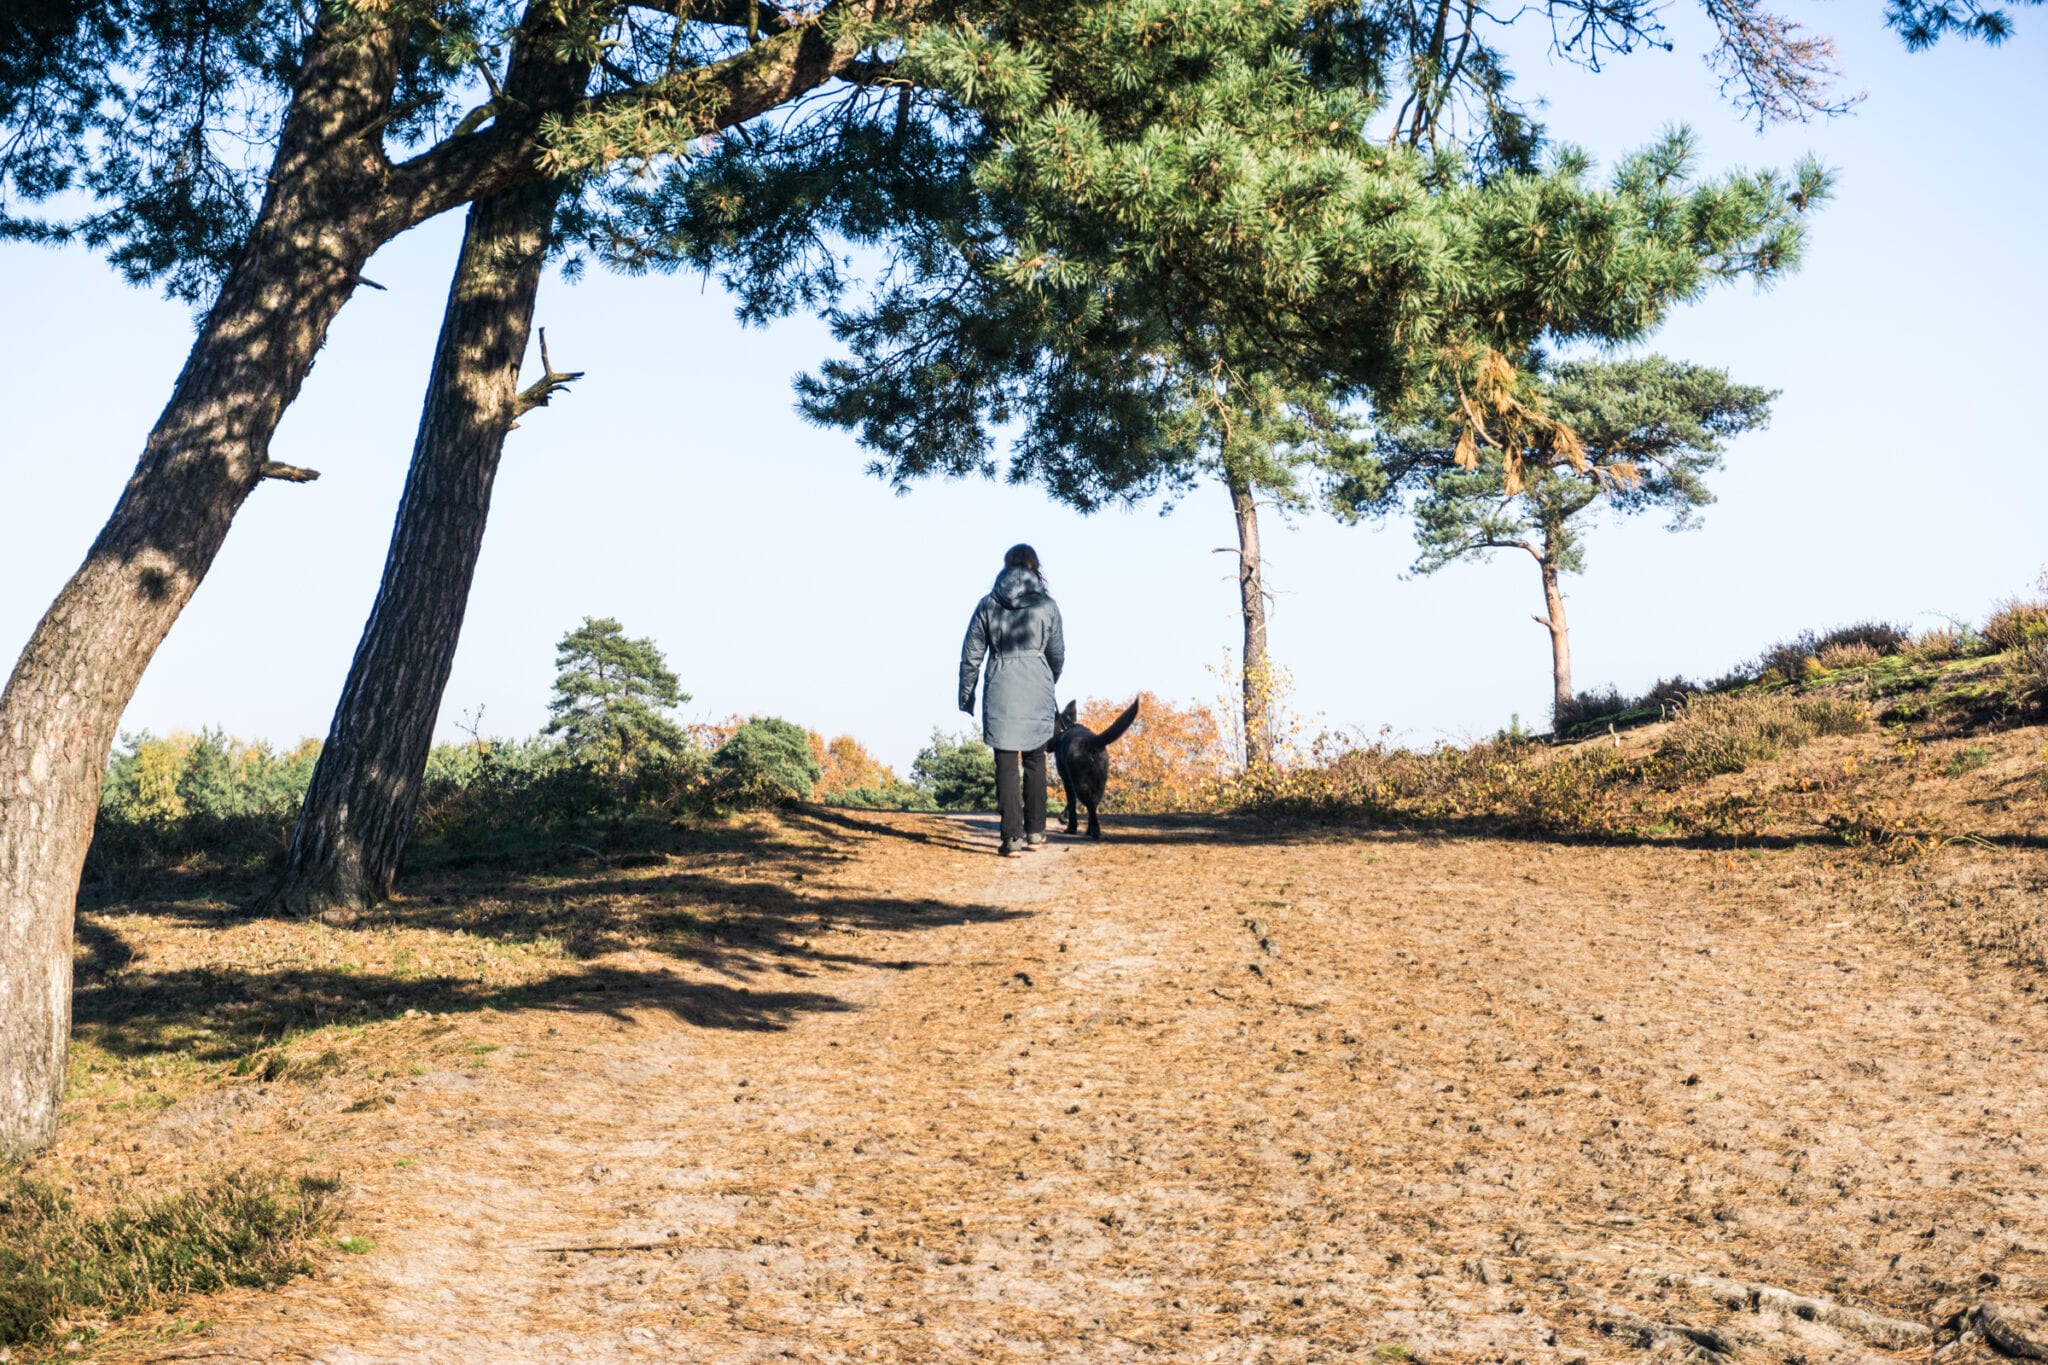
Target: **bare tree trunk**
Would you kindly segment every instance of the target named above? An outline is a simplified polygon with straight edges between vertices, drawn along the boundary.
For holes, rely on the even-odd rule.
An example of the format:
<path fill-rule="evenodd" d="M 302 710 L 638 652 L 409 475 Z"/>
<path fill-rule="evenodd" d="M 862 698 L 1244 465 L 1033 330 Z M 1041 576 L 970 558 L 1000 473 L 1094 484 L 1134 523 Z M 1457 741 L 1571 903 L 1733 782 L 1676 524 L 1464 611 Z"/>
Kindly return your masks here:
<path fill-rule="evenodd" d="M 402 33 L 374 31 L 348 40 L 316 33 L 288 116 L 259 222 L 209 312 L 174 390 L 109 521 L 28 642 L 0 698 L 0 1160 L 34 1150 L 52 1137 L 61 1096 L 70 1020 L 72 924 L 79 873 L 90 839 L 113 732 L 151 657 L 214 560 L 236 511 L 266 473 L 266 447 L 379 238 L 365 190 L 387 166 L 376 129 L 397 80 Z"/>
<path fill-rule="evenodd" d="M 1537 618 L 1549 631 L 1552 644 L 1554 697 L 1553 702 L 1553 724 L 1558 724 L 1569 709 L 1574 697 L 1572 683 L 1568 624 L 1557 570 L 1553 561 L 1547 558 L 1539 561 L 1543 584 L 1547 618 Z"/>
<path fill-rule="evenodd" d="M 516 389 L 561 186 L 539 183 L 473 203 L 447 304 L 408 476 L 379 588 L 290 841 L 283 876 L 270 897 L 272 906 L 303 915 L 365 911 L 392 894 L 416 811 L 435 725 L 455 655 L 505 440 L 516 418 L 570 378 L 549 368 L 524 396 Z M 508 97 L 530 106 L 547 107 L 574 97 L 588 80 L 588 64 L 557 59 L 551 33 L 542 31 L 520 41 L 506 85 Z"/>
<path fill-rule="evenodd" d="M 1238 565 L 1244 636 L 1241 664 L 1245 757 L 1248 767 L 1259 767 L 1273 762 L 1272 713 L 1272 680 L 1267 648 L 1267 625 L 1256 502 L 1249 482 L 1233 476 L 1226 479 L 1231 494 L 1239 540 Z"/>

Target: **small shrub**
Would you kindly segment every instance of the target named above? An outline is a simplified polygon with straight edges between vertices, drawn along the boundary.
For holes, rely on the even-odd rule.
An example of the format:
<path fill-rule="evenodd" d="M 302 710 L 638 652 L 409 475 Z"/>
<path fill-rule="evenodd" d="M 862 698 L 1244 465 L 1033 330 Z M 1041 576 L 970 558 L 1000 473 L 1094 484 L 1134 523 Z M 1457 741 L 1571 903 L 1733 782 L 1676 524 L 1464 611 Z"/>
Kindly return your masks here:
<path fill-rule="evenodd" d="M 1821 667 L 1830 672 L 1866 666 L 1877 662 L 1882 656 L 1877 648 L 1860 640 L 1854 640 L 1846 642 L 1822 645 L 1815 657 Z"/>
<path fill-rule="evenodd" d="M 1861 702 L 1839 697 L 1816 697 L 1799 700 L 1795 705 L 1798 716 L 1813 729 L 1816 736 L 1830 736 L 1862 733 L 1870 727 L 1869 709 Z"/>
<path fill-rule="evenodd" d="M 1709 685 L 1695 683 L 1680 675 L 1659 680 L 1643 694 L 1632 697 L 1611 686 L 1606 689 L 1579 693 L 1568 706 L 1559 709 L 1554 719 L 1553 735 L 1565 739 L 1580 738 L 1603 727 L 1602 722 L 1628 727 L 1656 721 L 1689 697 L 1712 689 Z M 1738 681 L 1743 684 L 1753 681 L 1745 674 Z"/>
<path fill-rule="evenodd" d="M 1923 632 L 1900 651 L 1908 659 L 1916 663 L 1931 664 L 1943 663 L 1964 657 L 1972 651 L 1975 641 L 1975 633 L 1950 624 Z"/>
<path fill-rule="evenodd" d="M 819 797 L 826 804 L 857 809 L 904 811 L 926 811 L 939 809 L 930 794 L 911 784 L 896 780 L 889 784 L 851 788 Z"/>
<path fill-rule="evenodd" d="M 648 745 L 636 750 L 620 771 L 613 756 L 579 755 L 557 739 L 531 739 L 435 746 L 430 754 L 413 832 L 416 839 L 439 839 L 456 848 L 483 845 L 508 834 L 563 833 L 589 825 L 614 822 L 644 810 L 674 815 L 698 803 L 704 783 L 708 757 L 692 743 L 673 749 Z"/>
<path fill-rule="evenodd" d="M 1868 727 L 1868 713 L 1860 704 L 1836 698 L 1792 698 L 1779 694 L 1747 693 L 1694 697 L 1683 706 L 1676 724 L 1660 748 L 1659 757 L 1680 775 L 1699 778 L 1741 771 L 1754 763 L 1776 758 L 1782 752 L 1797 748 L 1821 735 L 1853 733 Z"/>
<path fill-rule="evenodd" d="M 2048 632 L 2030 637 L 2018 648 L 2010 653 L 2006 663 L 2006 681 L 2016 699 L 2023 704 L 2048 705 Z"/>
<path fill-rule="evenodd" d="M 938 809 L 950 811 L 986 811 L 996 808 L 995 760 L 992 748 L 970 735 L 948 736 L 936 730 L 931 741 L 912 763 L 912 779 Z"/>
<path fill-rule="evenodd" d="M 1644 708 L 1655 707 L 1660 709 L 1675 708 L 1693 695 L 1713 690 L 1713 685 L 1694 683 L 1680 675 L 1665 679 L 1660 679 L 1638 699 L 1637 706 Z"/>
<path fill-rule="evenodd" d="M 1985 624 L 1981 633 L 1986 645 L 1996 652 L 2007 652 L 2021 649 L 2032 639 L 2048 637 L 2048 600 L 2027 600 L 2015 598 L 2000 604 Z"/>
<path fill-rule="evenodd" d="M 1582 691 L 1565 704 L 1554 707 L 1553 724 L 1555 732 L 1561 735 L 1575 727 L 1589 722 L 1617 715 L 1632 708 L 1634 703 L 1614 686 L 1610 685 L 1603 690 Z"/>
<path fill-rule="evenodd" d="M 332 1223 L 337 1214 L 334 1182 L 239 1172 L 174 1195 L 93 1215 L 79 1211 L 64 1190 L 19 1176 L 0 1191 L 0 1344 L 46 1341 L 63 1334 L 66 1321 L 87 1313 L 108 1317 L 130 1316 L 191 1294 L 279 1284 L 311 1270 L 304 1245 Z"/>
<path fill-rule="evenodd" d="M 1899 652 L 1911 639 L 1905 628 L 1882 622 L 1868 621 L 1831 629 L 1823 634 L 1807 631 L 1765 649 L 1752 670 L 1755 680 L 1800 683 L 1811 679 L 1824 669 L 1867 662 Z M 1826 658 L 1831 652 L 1846 661 L 1838 665 L 1828 665 Z"/>
<path fill-rule="evenodd" d="M 1872 658 L 1889 656 L 1898 652 L 1910 642 L 1910 633 L 1906 628 L 1886 622 L 1866 621 L 1833 629 L 1818 637 L 1815 643 L 1815 656 L 1824 655 L 1829 649 L 1847 646 L 1861 646 L 1870 650 Z"/>
<path fill-rule="evenodd" d="M 1988 747 L 1973 745 L 1954 751 L 1943 769 L 1948 777 L 1956 777 L 1986 766 L 1990 760 L 1991 754 Z"/>
<path fill-rule="evenodd" d="M 809 799 L 823 769 L 810 748 L 808 732 L 793 723 L 774 717 L 755 717 L 739 727 L 712 757 L 713 783 L 718 803 L 732 809 L 753 809 L 792 804 Z"/>
<path fill-rule="evenodd" d="M 1760 655 L 1755 670 L 1758 679 L 1798 682 L 1804 679 L 1818 645 L 1817 637 L 1810 630 L 1790 640 L 1780 642 L 1768 648 Z"/>

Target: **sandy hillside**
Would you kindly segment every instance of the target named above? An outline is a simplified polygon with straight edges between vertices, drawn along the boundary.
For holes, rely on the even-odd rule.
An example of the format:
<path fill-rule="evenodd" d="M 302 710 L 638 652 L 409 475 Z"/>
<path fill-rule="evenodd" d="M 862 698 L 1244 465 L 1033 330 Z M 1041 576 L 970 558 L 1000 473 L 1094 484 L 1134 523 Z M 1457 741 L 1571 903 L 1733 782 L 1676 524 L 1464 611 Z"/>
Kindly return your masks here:
<path fill-rule="evenodd" d="M 379 928 L 280 925 L 192 902 L 137 906 L 90 916 L 80 1030 L 100 1058 L 135 1060 L 202 993 L 216 1034 L 281 993 L 337 1016 L 321 1056 L 277 1077 L 162 1073 L 155 1109 L 95 1071 L 41 1173 L 106 1189 L 242 1161 L 281 1161 L 344 1176 L 353 1247 L 280 1291 L 231 1293 L 103 1338 L 79 1358 L 322 1361 L 1379 1361 L 1928 1359 L 1927 1326 L 1991 1298 L 2009 1329 L 2048 1339 L 2048 1012 L 2034 971 L 1972 959 L 1886 926 L 1897 885 L 1801 851 L 1747 855 L 1164 820 L 1116 821 L 1111 840 L 999 861 L 986 820 L 818 813 L 755 825 L 752 842 L 543 878 L 421 887 Z M 1958 876 L 2036 876 L 2000 853 L 1944 854 Z"/>

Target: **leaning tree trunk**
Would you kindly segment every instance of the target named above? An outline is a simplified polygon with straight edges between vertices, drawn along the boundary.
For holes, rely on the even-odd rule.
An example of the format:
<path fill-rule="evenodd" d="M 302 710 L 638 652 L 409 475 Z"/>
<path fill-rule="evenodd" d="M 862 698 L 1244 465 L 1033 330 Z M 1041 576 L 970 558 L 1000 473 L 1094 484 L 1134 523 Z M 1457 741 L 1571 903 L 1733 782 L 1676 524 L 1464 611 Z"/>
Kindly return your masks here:
<path fill-rule="evenodd" d="M 1248 481 L 1234 476 L 1227 480 L 1233 503 L 1238 535 L 1238 574 L 1244 631 L 1241 677 L 1245 758 L 1248 767 L 1260 767 L 1273 762 L 1273 681 L 1267 650 L 1267 625 L 1258 520 L 1254 492 Z"/>
<path fill-rule="evenodd" d="M 435 725 L 459 639 L 504 443 L 515 419 L 575 376 L 557 374 L 544 362 L 544 377 L 522 395 L 516 388 L 561 187 L 541 183 L 473 203 L 446 308 L 414 451 L 381 582 L 293 833 L 272 905 L 299 914 L 354 914 L 390 897 L 415 815 Z M 544 108 L 578 93 L 589 76 L 586 63 L 559 60 L 546 36 L 521 43 L 507 80 L 508 97 Z"/>
<path fill-rule="evenodd" d="M 1535 618 L 1549 631 L 1553 657 L 1553 726 L 1560 726 L 1573 701 L 1569 637 L 1563 597 L 1560 589 L 1558 571 L 1553 561 L 1544 558 L 1540 563 L 1547 617 Z"/>
<path fill-rule="evenodd" d="M 207 317 L 167 404 L 109 521 L 35 630 L 0 697 L 0 1160 L 34 1150 L 53 1136 L 62 1089 L 70 1020 L 72 924 L 79 873 L 91 837 L 105 765 L 117 724 L 149 660 L 207 571 L 240 505 L 265 475 L 305 475 L 266 464 L 268 442 L 379 238 L 362 203 L 364 183 L 387 167 L 374 126 L 387 109 L 398 75 L 402 34 L 377 30 L 349 40 L 316 34 L 284 127 L 262 214 Z"/>

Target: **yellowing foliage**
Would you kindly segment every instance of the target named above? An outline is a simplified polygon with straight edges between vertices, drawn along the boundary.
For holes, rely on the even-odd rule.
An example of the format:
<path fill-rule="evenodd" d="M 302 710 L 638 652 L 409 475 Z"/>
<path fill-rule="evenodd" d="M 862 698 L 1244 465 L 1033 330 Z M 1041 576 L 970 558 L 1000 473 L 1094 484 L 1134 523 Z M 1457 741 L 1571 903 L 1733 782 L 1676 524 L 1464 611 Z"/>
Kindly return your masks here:
<path fill-rule="evenodd" d="M 877 760 L 851 735 L 843 735 L 827 741 L 813 730 L 809 735 L 810 748 L 823 771 L 813 794 L 819 799 L 831 799 L 852 790 L 890 788 L 898 785 L 898 778 L 891 768 Z"/>
<path fill-rule="evenodd" d="M 136 744 L 134 756 L 136 784 L 132 815 L 139 821 L 167 824 L 182 820 L 189 812 L 179 788 L 187 757 L 195 740 L 189 733 L 177 733 L 166 739 L 147 739 Z"/>
<path fill-rule="evenodd" d="M 1232 741 L 1211 710 L 1197 706 L 1180 706 L 1148 692 L 1139 693 L 1140 718 L 1111 750 L 1111 775 L 1104 808 L 1122 812 L 1163 812 L 1213 809 L 1219 784 L 1235 766 Z M 1089 699 L 1080 706 L 1081 723 L 1098 732 L 1109 725 L 1128 704 L 1128 700 Z"/>

